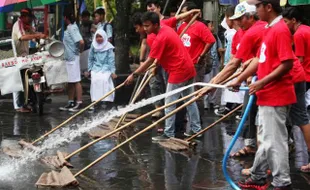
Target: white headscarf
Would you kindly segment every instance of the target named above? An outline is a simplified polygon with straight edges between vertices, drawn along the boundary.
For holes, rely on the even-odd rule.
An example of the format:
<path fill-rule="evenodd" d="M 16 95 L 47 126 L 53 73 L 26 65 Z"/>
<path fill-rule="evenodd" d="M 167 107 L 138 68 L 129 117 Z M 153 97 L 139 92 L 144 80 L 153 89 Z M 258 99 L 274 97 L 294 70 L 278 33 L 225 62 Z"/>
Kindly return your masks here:
<path fill-rule="evenodd" d="M 96 51 L 97 51 L 101 52 L 106 51 L 110 49 L 114 49 L 114 47 L 108 40 L 108 38 L 106 32 L 102 29 L 98 29 L 95 34 L 94 37 L 92 44 L 95 50 Z M 97 43 L 96 38 L 97 34 L 98 34 L 103 37 L 103 42 L 101 44 Z"/>

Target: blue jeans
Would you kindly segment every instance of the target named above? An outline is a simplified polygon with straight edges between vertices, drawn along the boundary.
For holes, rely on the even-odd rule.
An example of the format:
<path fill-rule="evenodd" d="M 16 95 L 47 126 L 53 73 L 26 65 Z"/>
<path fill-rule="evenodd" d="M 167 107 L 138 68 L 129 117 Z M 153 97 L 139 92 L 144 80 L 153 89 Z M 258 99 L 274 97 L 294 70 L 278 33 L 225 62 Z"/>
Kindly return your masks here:
<path fill-rule="evenodd" d="M 189 120 L 191 123 L 191 130 L 195 133 L 199 132 L 201 129 L 200 117 L 198 109 L 196 102 L 194 102 L 186 107 L 189 116 Z M 175 115 L 173 115 L 165 120 L 165 127 L 164 134 L 169 137 L 174 137 L 175 135 Z M 190 87 L 181 92 L 165 98 L 165 104 L 168 104 L 179 99 L 180 96 L 186 96 L 193 93 L 194 91 L 194 87 Z M 174 84 L 172 84 L 168 82 L 166 90 L 166 92 L 169 92 L 182 87 L 189 85 L 193 83 L 194 79 L 189 80 L 182 83 Z M 166 115 L 170 113 L 172 111 L 176 109 L 176 105 L 175 104 L 165 109 L 165 113 Z M 185 100 L 188 101 L 189 99 Z"/>
<path fill-rule="evenodd" d="M 164 76 L 164 71 L 161 66 L 158 66 L 156 69 L 156 75 L 151 78 L 149 82 L 149 84 L 152 98 L 153 97 L 164 93 L 165 86 L 166 84 Z M 163 101 L 158 101 L 153 104 L 157 107 L 159 107 L 163 105 Z"/>

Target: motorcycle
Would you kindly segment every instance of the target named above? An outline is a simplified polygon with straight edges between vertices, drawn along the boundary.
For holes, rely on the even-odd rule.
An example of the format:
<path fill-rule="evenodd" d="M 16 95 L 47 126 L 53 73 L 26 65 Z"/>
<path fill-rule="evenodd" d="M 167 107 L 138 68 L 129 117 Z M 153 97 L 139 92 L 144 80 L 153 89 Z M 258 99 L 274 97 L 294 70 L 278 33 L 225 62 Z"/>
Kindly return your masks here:
<path fill-rule="evenodd" d="M 51 93 L 51 92 L 46 82 L 46 79 L 43 71 L 44 63 L 41 59 L 40 61 L 34 62 L 29 69 L 26 70 L 25 77 L 26 89 L 28 92 L 28 98 L 25 99 L 29 101 L 30 105 L 34 113 L 38 113 L 39 115 L 43 115 L 44 105 L 46 103 L 51 103 L 51 99 L 47 98 Z M 57 41 L 52 41 L 48 40 L 43 42 L 41 42 L 39 47 L 39 51 L 48 51 L 51 56 L 55 57 L 59 57 L 63 55 L 64 51 L 64 46 L 61 42 Z"/>
<path fill-rule="evenodd" d="M 43 65 L 34 65 L 29 69 L 27 69 L 25 74 L 26 88 L 26 97 L 28 94 L 28 98 L 25 99 L 29 101 L 29 105 L 30 105 L 32 109 L 32 112 L 37 113 L 40 115 L 43 115 L 43 107 L 45 103 L 49 103 L 52 101 L 47 101 L 47 97 L 50 95 L 48 86 L 47 86 L 43 71 Z"/>

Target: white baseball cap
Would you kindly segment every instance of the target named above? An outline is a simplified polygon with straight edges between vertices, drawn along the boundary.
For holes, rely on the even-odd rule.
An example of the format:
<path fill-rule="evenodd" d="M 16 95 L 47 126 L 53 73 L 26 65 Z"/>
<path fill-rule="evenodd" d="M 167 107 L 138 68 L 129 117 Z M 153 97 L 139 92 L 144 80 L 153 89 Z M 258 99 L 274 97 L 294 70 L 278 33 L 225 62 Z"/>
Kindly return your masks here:
<path fill-rule="evenodd" d="M 244 1 L 240 3 L 236 6 L 234 13 L 235 14 L 228 19 L 232 20 L 237 19 L 244 15 L 244 14 L 252 12 L 256 12 L 256 9 L 255 5 L 250 5 L 245 1 Z"/>

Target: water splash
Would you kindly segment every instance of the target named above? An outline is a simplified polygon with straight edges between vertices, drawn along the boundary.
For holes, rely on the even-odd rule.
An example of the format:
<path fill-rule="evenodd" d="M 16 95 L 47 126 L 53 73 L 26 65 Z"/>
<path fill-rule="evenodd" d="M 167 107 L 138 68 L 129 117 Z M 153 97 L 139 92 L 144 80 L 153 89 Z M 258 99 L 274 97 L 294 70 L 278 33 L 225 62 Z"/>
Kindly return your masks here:
<path fill-rule="evenodd" d="M 46 140 L 34 151 L 24 150 L 22 159 L 5 159 L 1 160 L 0 169 L 0 181 L 13 182 L 19 180 L 25 181 L 29 175 L 29 173 L 35 166 L 34 161 L 38 160 L 41 156 L 45 154 L 48 150 L 57 148 L 65 143 L 69 143 L 84 133 L 97 126 L 105 122 L 110 121 L 113 117 L 117 117 L 121 116 L 126 113 L 140 108 L 158 101 L 172 95 L 179 93 L 188 88 L 195 86 L 211 86 L 206 83 L 195 83 L 190 85 L 177 89 L 167 93 L 163 94 L 147 99 L 142 100 L 139 102 L 114 110 L 104 113 L 100 113 L 88 119 L 82 124 L 77 124 L 77 127 L 70 128 L 70 127 L 63 128 L 48 136 Z M 27 172 L 23 172 L 25 169 L 25 165 L 27 169 Z M 37 175 L 32 172 L 31 176 L 32 175 Z M 216 85 L 216 87 L 224 87 Z M 212 87 L 215 87 L 214 84 Z"/>

